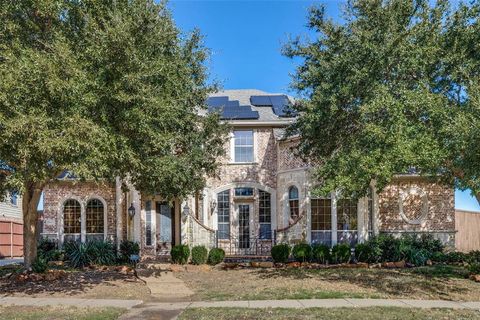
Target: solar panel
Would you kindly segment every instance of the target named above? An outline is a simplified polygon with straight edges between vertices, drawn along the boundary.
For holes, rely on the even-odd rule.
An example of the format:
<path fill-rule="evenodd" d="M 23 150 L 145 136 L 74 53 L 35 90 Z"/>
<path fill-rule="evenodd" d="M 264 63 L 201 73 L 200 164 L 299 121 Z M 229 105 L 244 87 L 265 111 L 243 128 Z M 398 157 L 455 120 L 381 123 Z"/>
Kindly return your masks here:
<path fill-rule="evenodd" d="M 224 106 L 226 106 L 228 102 L 228 97 L 226 96 L 220 96 L 218 97 L 209 97 L 206 102 L 206 103 L 209 107 L 216 108 Z"/>
<path fill-rule="evenodd" d="M 275 114 L 280 117 L 292 117 L 296 115 L 296 112 L 291 108 L 289 98 L 285 95 L 268 95 L 270 96 L 264 95 L 266 96 L 251 96 L 250 99 L 252 105 L 261 106 L 272 106 L 272 109 Z"/>
<path fill-rule="evenodd" d="M 258 119 L 259 115 L 257 111 L 253 111 L 250 106 L 240 106 L 238 107 L 225 107 L 223 110 L 221 117 L 223 119 L 231 119 L 229 120 L 238 119 L 236 120 L 243 119 Z"/>
<path fill-rule="evenodd" d="M 272 104 L 269 96 L 251 96 L 250 99 L 250 101 L 252 105 L 261 106 L 271 106 Z"/>

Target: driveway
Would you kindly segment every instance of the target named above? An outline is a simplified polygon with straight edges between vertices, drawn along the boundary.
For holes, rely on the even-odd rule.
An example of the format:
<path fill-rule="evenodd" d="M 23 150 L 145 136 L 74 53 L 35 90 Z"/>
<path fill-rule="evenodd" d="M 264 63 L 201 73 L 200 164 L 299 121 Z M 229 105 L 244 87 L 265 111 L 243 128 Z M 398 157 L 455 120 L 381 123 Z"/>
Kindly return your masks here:
<path fill-rule="evenodd" d="M 12 259 L 0 259 L 0 267 L 12 264 L 21 264 L 25 261 L 24 260 L 23 258 L 16 258 Z"/>

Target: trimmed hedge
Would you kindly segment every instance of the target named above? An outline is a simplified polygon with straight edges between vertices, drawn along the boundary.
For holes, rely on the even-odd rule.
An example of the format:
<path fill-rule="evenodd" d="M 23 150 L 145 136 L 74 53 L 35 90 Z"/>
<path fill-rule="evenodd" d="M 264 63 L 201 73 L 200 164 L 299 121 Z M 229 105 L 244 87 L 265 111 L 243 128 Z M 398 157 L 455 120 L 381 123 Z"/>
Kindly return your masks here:
<path fill-rule="evenodd" d="M 332 257 L 334 262 L 337 263 L 348 263 L 350 260 L 351 253 L 349 244 L 337 244 L 332 247 Z"/>
<path fill-rule="evenodd" d="M 292 250 L 292 254 L 296 261 L 301 262 L 306 262 L 311 261 L 312 255 L 312 248 L 309 244 L 305 243 L 301 243 L 294 245 L 294 246 Z"/>
<path fill-rule="evenodd" d="M 272 258 L 275 263 L 286 263 L 288 260 L 290 253 L 290 246 L 287 244 L 280 244 L 273 246 L 271 249 L 271 254 Z"/>
<path fill-rule="evenodd" d="M 212 248 L 209 253 L 208 256 L 207 263 L 211 265 L 216 265 L 224 261 L 225 253 L 223 249 L 219 248 Z"/>
<path fill-rule="evenodd" d="M 314 262 L 325 264 L 330 261 L 331 261 L 330 248 L 328 245 L 322 244 L 317 244 L 312 247 L 312 258 Z"/>
<path fill-rule="evenodd" d="M 198 265 L 203 264 L 205 264 L 207 261 L 208 255 L 208 251 L 206 247 L 204 246 L 196 246 L 192 248 L 191 253 L 191 258 L 192 264 Z"/>
<path fill-rule="evenodd" d="M 188 246 L 186 245 L 175 245 L 177 246 L 173 246 L 170 253 L 171 255 L 172 262 L 178 264 L 186 264 L 190 255 L 190 250 Z"/>

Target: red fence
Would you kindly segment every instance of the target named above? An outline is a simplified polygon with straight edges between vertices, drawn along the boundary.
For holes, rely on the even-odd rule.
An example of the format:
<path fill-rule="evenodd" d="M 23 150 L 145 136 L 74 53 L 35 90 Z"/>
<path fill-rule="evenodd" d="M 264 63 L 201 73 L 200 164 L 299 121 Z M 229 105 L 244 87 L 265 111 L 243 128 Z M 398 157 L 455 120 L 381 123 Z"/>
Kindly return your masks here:
<path fill-rule="evenodd" d="M 16 221 L 0 221 L 0 258 L 4 258 L 8 257 L 10 258 L 23 256 L 23 223 Z"/>

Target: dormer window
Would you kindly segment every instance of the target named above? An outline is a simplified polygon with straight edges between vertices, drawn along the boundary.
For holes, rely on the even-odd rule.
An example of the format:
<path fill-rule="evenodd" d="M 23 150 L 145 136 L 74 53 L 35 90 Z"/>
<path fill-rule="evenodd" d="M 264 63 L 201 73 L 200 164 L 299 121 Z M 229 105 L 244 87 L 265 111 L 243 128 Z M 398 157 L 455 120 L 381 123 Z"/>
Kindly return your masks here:
<path fill-rule="evenodd" d="M 253 130 L 236 130 L 233 132 L 234 148 L 233 153 L 233 158 L 235 163 L 250 163 L 254 162 L 254 149 Z"/>

